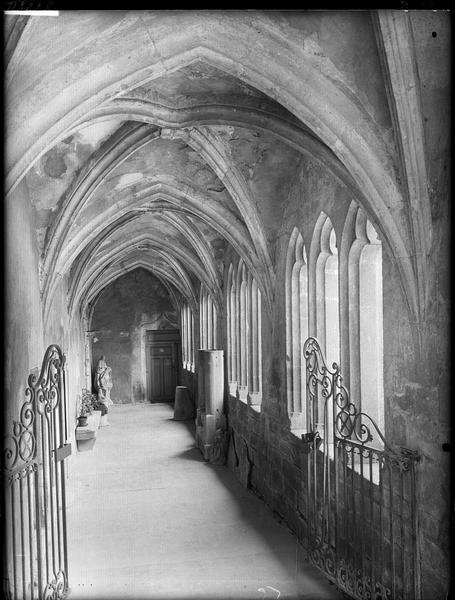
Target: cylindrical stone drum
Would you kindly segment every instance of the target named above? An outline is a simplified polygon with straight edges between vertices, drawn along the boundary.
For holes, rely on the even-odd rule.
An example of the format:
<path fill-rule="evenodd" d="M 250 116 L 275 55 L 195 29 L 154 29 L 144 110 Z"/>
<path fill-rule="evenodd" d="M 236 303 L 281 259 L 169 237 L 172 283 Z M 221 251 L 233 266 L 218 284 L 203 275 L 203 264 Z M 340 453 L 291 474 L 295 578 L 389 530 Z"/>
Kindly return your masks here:
<path fill-rule="evenodd" d="M 206 350 L 204 387 L 205 389 L 205 409 L 206 413 L 216 415 L 216 411 L 223 412 L 224 384 L 224 363 L 222 350 Z"/>
<path fill-rule="evenodd" d="M 206 369 L 205 365 L 206 359 L 206 352 L 203 350 L 198 350 L 198 357 L 197 366 L 198 378 L 197 401 L 197 407 L 200 411 L 205 412 L 205 375 Z"/>
<path fill-rule="evenodd" d="M 194 407 L 189 392 L 188 387 L 184 386 L 176 386 L 175 394 L 174 407 L 174 420 L 188 420 L 194 418 Z"/>

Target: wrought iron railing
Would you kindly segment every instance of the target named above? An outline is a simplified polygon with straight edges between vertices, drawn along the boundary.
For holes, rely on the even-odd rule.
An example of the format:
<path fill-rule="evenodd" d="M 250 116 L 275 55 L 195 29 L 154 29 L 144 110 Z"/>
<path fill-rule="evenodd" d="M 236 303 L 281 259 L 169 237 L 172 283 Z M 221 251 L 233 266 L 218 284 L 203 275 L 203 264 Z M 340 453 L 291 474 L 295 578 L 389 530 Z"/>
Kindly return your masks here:
<path fill-rule="evenodd" d="M 316 338 L 308 338 L 303 349 L 306 365 L 307 414 L 308 432 L 302 436 L 307 457 L 305 505 L 306 509 L 310 559 L 326 576 L 351 597 L 361 600 L 420 600 L 420 588 L 416 498 L 416 463 L 419 457 L 417 452 L 404 448 L 392 448 L 373 420 L 351 402 L 348 391 L 343 385 L 339 366 L 335 363 L 329 369 Z"/>
<path fill-rule="evenodd" d="M 4 438 L 4 521 L 5 527 L 4 546 L 4 595 L 12 600 L 61 600 L 68 593 L 65 500 L 65 469 L 64 460 L 70 452 L 70 445 L 66 443 L 68 438 L 65 386 L 65 358 L 59 347 L 54 345 L 47 348 L 39 376 L 30 375 L 26 392 L 27 400 L 21 407 L 19 419 L 13 423 L 12 432 Z"/>

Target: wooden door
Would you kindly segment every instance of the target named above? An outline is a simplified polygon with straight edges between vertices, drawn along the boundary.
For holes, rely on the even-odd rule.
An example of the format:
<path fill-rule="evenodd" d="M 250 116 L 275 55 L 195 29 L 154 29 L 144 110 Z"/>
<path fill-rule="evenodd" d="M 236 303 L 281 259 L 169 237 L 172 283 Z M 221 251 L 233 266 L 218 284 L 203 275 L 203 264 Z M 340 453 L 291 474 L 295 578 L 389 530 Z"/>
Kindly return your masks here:
<path fill-rule="evenodd" d="M 178 379 L 180 358 L 179 354 L 180 350 L 180 338 L 178 333 L 167 331 L 156 331 L 150 332 L 147 348 L 147 397 L 150 402 L 158 402 L 173 401 L 175 393 L 175 388 L 178 384 Z"/>

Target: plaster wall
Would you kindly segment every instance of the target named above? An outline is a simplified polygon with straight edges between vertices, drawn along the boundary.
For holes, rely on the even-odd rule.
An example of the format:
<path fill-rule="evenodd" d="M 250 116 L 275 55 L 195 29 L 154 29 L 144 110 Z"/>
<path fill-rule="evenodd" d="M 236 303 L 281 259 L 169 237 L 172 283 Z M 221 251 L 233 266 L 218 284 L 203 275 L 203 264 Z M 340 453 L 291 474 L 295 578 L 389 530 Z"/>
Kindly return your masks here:
<path fill-rule="evenodd" d="M 76 425 L 81 398 L 82 390 L 85 386 L 84 375 L 84 340 L 81 321 L 76 316 L 71 320 L 68 311 L 68 297 L 67 293 L 68 285 L 67 277 L 62 277 L 56 287 L 44 327 L 44 335 L 45 347 L 54 343 L 59 345 L 66 357 L 67 405 L 71 439 L 74 439 L 74 429 Z"/>
<path fill-rule="evenodd" d="M 66 281 L 62 279 L 55 295 L 47 322 L 43 324 L 39 282 L 39 259 L 38 242 L 35 232 L 36 221 L 29 189 L 24 179 L 9 199 L 5 212 L 6 257 L 5 266 L 6 325 L 5 330 L 5 392 L 8 399 L 4 413 L 5 424 L 19 419 L 19 410 L 26 399 L 25 392 L 30 371 L 39 374 L 46 348 L 52 344 L 59 345 L 66 357 L 67 404 L 69 427 L 69 441 L 74 443 L 74 429 L 76 422 L 77 403 L 80 399 L 81 385 L 81 364 L 83 347 L 80 336 L 80 324 L 76 321 L 70 326 L 66 302 Z"/>
<path fill-rule="evenodd" d="M 144 269 L 139 268 L 120 277 L 102 291 L 94 306 L 91 324 L 92 354 L 92 374 L 101 355 L 105 355 L 107 364 L 112 367 L 113 385 L 111 396 L 114 403 L 133 403 L 146 401 L 145 376 L 141 350 L 142 339 L 147 328 L 151 329 L 178 328 L 178 317 L 168 292 L 157 278 Z"/>
<path fill-rule="evenodd" d="M 40 369 L 44 351 L 43 327 L 40 302 L 38 252 L 34 229 L 33 211 L 30 204 L 29 189 L 23 180 L 12 196 L 7 198 L 5 217 L 6 258 L 5 263 L 5 318 L 5 334 L 6 338 L 5 357 L 5 392 L 8 399 L 5 414 L 5 423 L 9 423 L 11 418 L 18 419 L 18 410 L 24 402 L 28 375 L 32 369 Z"/>

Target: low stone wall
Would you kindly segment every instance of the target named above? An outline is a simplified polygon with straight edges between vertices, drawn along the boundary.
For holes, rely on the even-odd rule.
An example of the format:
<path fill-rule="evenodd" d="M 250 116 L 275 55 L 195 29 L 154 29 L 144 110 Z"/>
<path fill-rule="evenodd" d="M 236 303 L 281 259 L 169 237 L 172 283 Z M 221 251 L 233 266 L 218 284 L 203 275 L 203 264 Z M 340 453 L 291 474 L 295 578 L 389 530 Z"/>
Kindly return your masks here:
<path fill-rule="evenodd" d="M 268 415 L 259 412 L 232 396 L 228 398 L 228 419 L 229 441 L 228 466 L 235 473 L 242 484 L 264 500 L 278 519 L 284 522 L 305 546 L 306 538 L 306 523 L 301 504 L 302 498 L 303 471 L 306 467 L 301 441 L 286 428 Z"/>
<path fill-rule="evenodd" d="M 267 504 L 277 519 L 287 526 L 290 531 L 294 533 L 304 548 L 308 548 L 307 511 L 307 457 L 302 440 L 289 431 L 289 427 L 272 414 L 258 412 L 234 396 L 229 394 L 227 404 L 229 440 L 228 465 L 243 486 L 251 490 Z M 447 542 L 448 532 L 445 526 L 447 515 L 438 514 L 439 506 L 435 503 L 435 514 L 430 514 L 422 500 L 432 493 L 438 493 L 440 486 L 448 484 L 445 477 L 439 482 L 432 480 L 432 472 L 428 472 L 426 463 L 428 459 L 424 456 L 417 465 L 417 481 L 416 498 L 419 521 L 420 562 L 421 578 L 421 600 L 439 599 L 445 600 L 448 587 L 447 575 L 448 571 L 447 559 L 448 553 Z M 323 474 L 321 469 L 318 478 L 322 486 Z M 354 475 L 355 479 L 360 479 L 360 475 Z"/>

